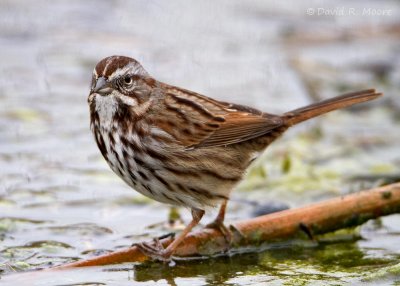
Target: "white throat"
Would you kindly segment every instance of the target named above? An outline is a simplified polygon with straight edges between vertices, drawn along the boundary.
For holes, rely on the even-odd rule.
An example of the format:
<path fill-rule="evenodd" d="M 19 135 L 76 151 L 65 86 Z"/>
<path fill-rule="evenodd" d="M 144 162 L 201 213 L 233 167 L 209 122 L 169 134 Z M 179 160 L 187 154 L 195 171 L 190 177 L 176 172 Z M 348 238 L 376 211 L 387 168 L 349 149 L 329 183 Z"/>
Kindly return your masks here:
<path fill-rule="evenodd" d="M 105 96 L 97 95 L 95 97 L 95 108 L 99 115 L 100 125 L 103 129 L 110 130 L 113 123 L 113 119 L 117 110 L 119 102 L 134 108 L 138 106 L 137 100 L 128 96 L 120 95 L 114 91 L 109 95 Z"/>
<path fill-rule="evenodd" d="M 95 98 L 95 108 L 99 115 L 100 126 L 105 129 L 110 130 L 113 120 L 113 118 L 117 110 L 118 104 L 117 100 L 114 95 L 110 95 L 106 96 L 97 95 Z"/>

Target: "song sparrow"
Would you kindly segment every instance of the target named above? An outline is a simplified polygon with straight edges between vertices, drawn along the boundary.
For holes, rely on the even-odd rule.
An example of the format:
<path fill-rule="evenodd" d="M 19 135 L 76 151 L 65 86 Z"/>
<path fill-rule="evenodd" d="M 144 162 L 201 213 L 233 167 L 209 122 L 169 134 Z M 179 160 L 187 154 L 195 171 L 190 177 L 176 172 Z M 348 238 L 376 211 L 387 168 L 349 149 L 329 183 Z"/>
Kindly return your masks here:
<path fill-rule="evenodd" d="M 131 58 L 122 56 L 111 56 L 100 61 L 94 69 L 90 94 L 88 98 L 90 109 L 91 129 L 99 149 L 112 170 L 130 186 L 142 194 L 160 202 L 187 207 L 191 209 L 193 220 L 166 249 L 146 244 L 139 245 L 144 252 L 154 258 L 169 259 L 176 248 L 190 230 L 199 223 L 205 212 L 205 207 L 222 205 L 213 226 L 222 230 L 226 204 L 232 189 L 242 178 L 245 171 L 251 162 L 272 142 L 291 126 L 330 111 L 373 99 L 381 95 L 372 89 L 350 93 L 304 107 L 279 115 L 264 113 L 253 108 L 236 104 L 218 101 L 194 92 L 160 82 L 151 77 L 137 61 Z"/>

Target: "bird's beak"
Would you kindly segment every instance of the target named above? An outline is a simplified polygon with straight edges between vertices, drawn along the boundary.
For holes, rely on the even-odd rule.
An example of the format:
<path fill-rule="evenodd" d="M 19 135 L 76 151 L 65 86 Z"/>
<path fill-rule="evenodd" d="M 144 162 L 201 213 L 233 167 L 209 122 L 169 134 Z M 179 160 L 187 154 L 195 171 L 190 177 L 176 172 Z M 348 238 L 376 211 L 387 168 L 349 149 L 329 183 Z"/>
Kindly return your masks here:
<path fill-rule="evenodd" d="M 103 77 L 101 77 L 97 79 L 96 84 L 92 91 L 92 93 L 96 93 L 104 96 L 110 94 L 112 91 L 113 90 L 110 83 L 106 81 L 107 80 Z"/>

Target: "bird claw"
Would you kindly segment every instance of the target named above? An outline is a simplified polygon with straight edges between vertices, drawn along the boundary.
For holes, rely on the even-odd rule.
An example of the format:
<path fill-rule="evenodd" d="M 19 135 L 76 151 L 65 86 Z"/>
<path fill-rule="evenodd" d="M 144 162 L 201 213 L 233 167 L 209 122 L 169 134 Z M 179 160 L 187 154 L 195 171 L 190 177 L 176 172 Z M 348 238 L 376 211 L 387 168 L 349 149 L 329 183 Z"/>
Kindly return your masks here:
<path fill-rule="evenodd" d="M 229 250 L 233 242 L 233 234 L 231 230 L 227 227 L 226 227 L 224 223 L 217 220 L 214 221 L 206 225 L 205 228 L 214 229 L 220 232 L 223 236 L 225 240 L 226 244 L 226 250 Z"/>
<path fill-rule="evenodd" d="M 171 261 L 171 253 L 167 252 L 166 250 L 158 238 L 154 238 L 152 242 L 146 242 L 136 243 L 132 245 L 135 246 L 144 254 L 150 258 L 154 261 L 169 262 Z"/>
<path fill-rule="evenodd" d="M 141 242 L 134 245 L 144 254 L 150 258 L 155 261 L 169 262 L 170 258 L 165 251 L 164 247 L 162 245 L 158 239 L 154 239 L 153 243 L 145 242 Z"/>
<path fill-rule="evenodd" d="M 214 229 L 220 231 L 223 236 L 225 240 L 227 245 L 226 250 L 229 250 L 232 246 L 234 241 L 240 241 L 244 239 L 245 239 L 245 235 L 237 228 L 233 225 L 229 225 L 229 227 L 228 227 L 222 222 L 216 220 L 204 226 L 207 228 L 212 229 Z"/>
<path fill-rule="evenodd" d="M 232 235 L 237 238 L 236 241 L 241 241 L 246 239 L 245 235 L 236 227 L 234 225 L 230 225 L 229 228 Z"/>

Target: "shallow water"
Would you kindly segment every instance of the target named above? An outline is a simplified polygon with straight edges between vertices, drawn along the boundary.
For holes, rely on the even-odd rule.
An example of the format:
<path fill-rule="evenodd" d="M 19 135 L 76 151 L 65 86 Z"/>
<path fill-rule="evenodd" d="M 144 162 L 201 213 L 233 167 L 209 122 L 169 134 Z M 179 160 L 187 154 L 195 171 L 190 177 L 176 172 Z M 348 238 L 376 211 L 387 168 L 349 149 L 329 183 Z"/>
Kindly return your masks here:
<path fill-rule="evenodd" d="M 93 67 L 102 58 L 116 53 L 136 57 L 155 78 L 214 97 L 252 106 L 271 112 L 282 112 L 347 90 L 374 87 L 385 93 L 385 97 L 374 102 L 323 117 L 293 129 L 263 155 L 234 194 L 228 215 L 229 222 L 251 216 L 275 204 L 293 207 L 400 179 L 400 112 L 399 3 L 390 1 L 371 2 L 367 1 L 339 2 L 333 4 L 308 2 L 289 4 L 260 1 L 201 1 L 196 2 L 180 1 L 52 1 L 1 1 L 0 9 L 0 137 L 0 282 L 12 285 L 92 285 L 153 285 L 155 280 L 166 285 L 281 285 L 311 284 L 334 285 L 349 283 L 399 284 L 400 227 L 398 214 L 367 223 L 353 233 L 335 236 L 317 246 L 304 241 L 268 247 L 264 251 L 194 262 L 180 262 L 173 268 L 154 263 L 123 265 L 73 270 L 55 275 L 50 272 L 18 272 L 57 265 L 118 249 L 172 231 L 166 224 L 169 208 L 144 198 L 127 187 L 108 169 L 91 137 L 86 99 Z M 307 8 L 320 6 L 354 8 L 359 12 L 365 7 L 391 9 L 395 16 L 307 16 Z M 187 223 L 189 218 L 187 210 L 180 212 Z M 281 167 L 289 161 L 290 168 Z M 215 212 L 203 220 L 209 221 Z"/>

